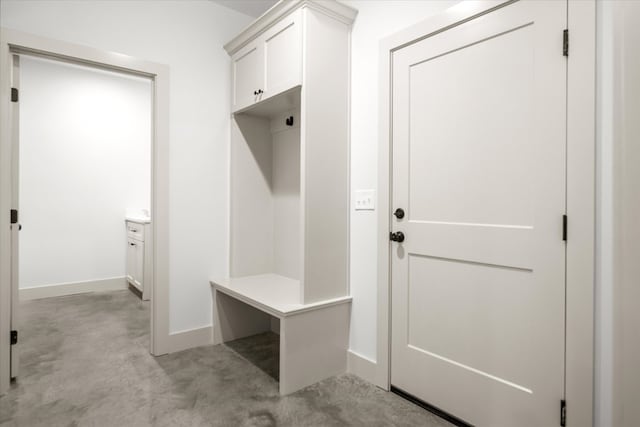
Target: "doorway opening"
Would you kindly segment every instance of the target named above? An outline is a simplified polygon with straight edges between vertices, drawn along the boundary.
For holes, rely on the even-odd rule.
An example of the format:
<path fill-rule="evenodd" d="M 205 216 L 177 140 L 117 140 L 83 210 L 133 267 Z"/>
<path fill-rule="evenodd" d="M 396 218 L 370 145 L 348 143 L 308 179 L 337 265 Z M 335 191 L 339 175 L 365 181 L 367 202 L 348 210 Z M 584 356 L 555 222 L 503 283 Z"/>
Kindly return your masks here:
<path fill-rule="evenodd" d="M 117 323 L 142 324 L 148 340 L 151 259 L 152 247 L 144 241 L 144 231 L 150 232 L 152 110 L 152 78 L 139 76 L 24 54 L 14 56 L 14 73 L 19 92 L 17 105 L 19 122 L 17 167 L 19 224 L 18 265 L 18 293 L 21 316 L 15 323 L 34 335 L 44 319 L 37 306 L 48 304 L 26 302 L 61 296 L 76 302 L 71 306 L 96 305 L 89 311 L 111 310 L 105 298 L 116 298 L 118 307 L 130 306 L 130 313 L 122 312 L 104 321 L 114 328 Z M 93 292 L 111 292 L 96 298 L 71 296 Z M 12 363 L 12 377 L 18 376 L 17 363 Z M 142 302 L 126 302 L 126 295 Z M 72 315 L 81 318 L 81 310 Z M 47 313 L 56 317 L 65 313 Z M 66 327 L 64 333 L 69 334 L 72 328 Z"/>
<path fill-rule="evenodd" d="M 116 208 L 120 232 L 114 232 L 111 238 L 121 242 L 121 268 L 126 268 L 125 253 L 130 230 L 125 229 L 125 216 L 139 221 L 147 209 L 150 222 L 138 221 L 145 224 L 144 245 L 149 254 L 149 261 L 142 263 L 149 286 L 148 318 L 150 316 L 149 351 L 156 356 L 169 353 L 169 291 L 168 287 L 169 273 L 169 213 L 168 197 L 169 189 L 169 83 L 167 66 L 123 55 L 35 36 L 3 28 L 0 49 L 1 77 L 3 90 L 0 139 L 1 183 L 0 202 L 2 210 L 11 211 L 11 216 L 0 216 L 0 334 L 4 339 L 0 340 L 0 393 L 7 392 L 11 378 L 16 376 L 19 359 L 20 326 L 19 251 L 20 214 L 19 209 L 19 170 L 18 165 L 20 149 L 19 138 L 20 58 L 44 59 L 75 68 L 90 67 L 93 72 L 97 70 L 104 75 L 111 74 L 127 75 L 130 81 L 146 81 L 150 92 L 146 110 L 148 127 L 145 132 L 151 137 L 147 155 L 148 175 L 147 208 L 144 201 L 130 203 L 126 208 Z M 124 288 L 133 280 L 126 280 L 126 271 L 121 276 L 111 277 Z M 89 179 L 82 184 L 91 188 L 92 169 L 82 164 Z M 80 119 L 90 120 L 90 111 L 82 111 Z M 58 204 L 65 211 L 67 204 L 53 200 L 51 204 Z M 101 153 L 89 150 L 90 154 L 99 158 Z M 56 171 L 50 171 L 53 177 Z"/>

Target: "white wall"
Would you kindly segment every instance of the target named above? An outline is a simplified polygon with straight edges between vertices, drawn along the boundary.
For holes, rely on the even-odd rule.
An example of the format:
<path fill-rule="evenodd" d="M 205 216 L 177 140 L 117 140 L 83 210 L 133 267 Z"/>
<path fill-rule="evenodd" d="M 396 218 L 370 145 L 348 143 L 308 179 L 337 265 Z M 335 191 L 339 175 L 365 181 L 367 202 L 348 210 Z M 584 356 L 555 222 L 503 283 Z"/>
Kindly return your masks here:
<path fill-rule="evenodd" d="M 229 58 L 221 46 L 253 19 L 208 1 L 23 1 L 1 0 L 0 5 L 0 26 L 106 50 L 123 53 L 142 59 L 167 64 L 170 68 L 170 308 L 170 332 L 202 327 L 211 324 L 211 296 L 208 278 L 227 274 L 227 149 L 229 138 Z"/>
<path fill-rule="evenodd" d="M 598 98 L 597 121 L 598 132 L 597 171 L 597 247 L 596 320 L 595 383 L 596 387 L 595 425 L 599 427 L 623 427 L 640 425 L 640 370 L 637 365 L 640 358 L 640 313 L 637 306 L 640 299 L 640 266 L 638 262 L 640 251 L 640 192 L 638 185 L 640 181 L 640 126 L 637 119 L 640 115 L 640 56 L 638 50 L 640 35 L 637 25 L 640 15 L 640 3 L 627 1 L 598 1 Z"/>
<path fill-rule="evenodd" d="M 611 11 L 610 28 L 613 42 L 611 61 L 613 88 L 609 113 L 612 118 L 611 135 L 612 154 L 613 212 L 613 277 L 613 344 L 612 419 L 600 426 L 611 425 L 618 427 L 635 427 L 640 425 L 640 319 L 640 231 L 640 148 L 640 58 L 638 47 L 640 40 L 640 1 L 617 1 L 606 5 Z M 603 346 L 608 345 L 610 341 L 603 341 Z"/>
<path fill-rule="evenodd" d="M 452 6 L 459 2 L 452 0 L 446 1 L 355 0 L 342 2 L 359 10 L 352 32 L 351 149 L 352 153 L 351 159 L 352 192 L 358 189 L 377 189 L 378 111 L 378 75 L 379 41 L 386 36 L 425 19 Z M 351 293 L 353 297 L 350 342 L 351 350 L 371 360 L 376 361 L 377 329 L 377 220 L 378 211 L 355 211 L 352 205 L 351 222 Z"/>
<path fill-rule="evenodd" d="M 151 80 L 26 56 L 22 56 L 20 66 L 20 221 L 23 226 L 20 236 L 20 288 L 125 277 L 125 235 L 123 219 L 127 208 L 149 209 L 150 199 L 151 87 Z"/>

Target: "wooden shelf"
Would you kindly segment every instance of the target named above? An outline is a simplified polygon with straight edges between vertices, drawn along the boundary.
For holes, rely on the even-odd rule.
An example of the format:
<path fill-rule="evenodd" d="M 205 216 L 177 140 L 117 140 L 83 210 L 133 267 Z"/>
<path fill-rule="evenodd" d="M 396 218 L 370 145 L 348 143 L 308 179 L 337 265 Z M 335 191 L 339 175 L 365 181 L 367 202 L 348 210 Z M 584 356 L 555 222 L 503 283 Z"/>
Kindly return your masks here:
<path fill-rule="evenodd" d="M 301 304 L 301 286 L 299 281 L 275 274 L 264 274 L 237 278 L 213 279 L 210 283 L 217 290 L 278 318 L 282 318 L 293 315 L 351 301 L 351 297 L 347 296 L 308 304 Z"/>

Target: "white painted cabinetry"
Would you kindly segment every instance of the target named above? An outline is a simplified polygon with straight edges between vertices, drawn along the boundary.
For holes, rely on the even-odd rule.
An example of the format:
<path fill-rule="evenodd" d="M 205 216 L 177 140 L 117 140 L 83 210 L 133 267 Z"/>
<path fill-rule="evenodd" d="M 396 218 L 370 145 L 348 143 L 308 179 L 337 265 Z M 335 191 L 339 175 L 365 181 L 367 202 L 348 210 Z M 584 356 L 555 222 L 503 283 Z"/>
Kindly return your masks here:
<path fill-rule="evenodd" d="M 147 280 L 145 280 L 146 272 L 150 270 L 150 253 L 145 252 L 145 234 L 148 234 L 149 221 L 145 219 L 131 218 L 127 218 L 125 221 L 127 237 L 126 262 L 126 280 L 142 294 L 142 300 L 150 300 L 150 288 Z"/>
<path fill-rule="evenodd" d="M 265 100 L 286 90 L 301 84 L 302 76 L 302 65 L 301 58 L 302 52 L 301 11 L 297 10 L 278 22 L 258 37 L 232 55 L 232 108 L 234 112 L 247 108 L 257 102 Z"/>
<path fill-rule="evenodd" d="M 258 98 L 258 91 L 264 84 L 263 78 L 262 51 L 255 43 L 238 52 L 232 60 L 233 66 L 232 74 L 233 76 L 233 110 L 235 111 L 243 108 L 256 102 Z"/>
<path fill-rule="evenodd" d="M 214 342 L 219 343 L 270 330 L 272 318 L 278 318 L 280 337 L 280 393 L 286 394 L 346 370 L 350 307 L 348 258 L 349 252 L 349 106 L 350 32 L 356 11 L 336 1 L 287 0 L 277 4 L 225 46 L 232 59 L 232 105 L 230 160 L 230 277 L 211 279 L 214 290 Z"/>

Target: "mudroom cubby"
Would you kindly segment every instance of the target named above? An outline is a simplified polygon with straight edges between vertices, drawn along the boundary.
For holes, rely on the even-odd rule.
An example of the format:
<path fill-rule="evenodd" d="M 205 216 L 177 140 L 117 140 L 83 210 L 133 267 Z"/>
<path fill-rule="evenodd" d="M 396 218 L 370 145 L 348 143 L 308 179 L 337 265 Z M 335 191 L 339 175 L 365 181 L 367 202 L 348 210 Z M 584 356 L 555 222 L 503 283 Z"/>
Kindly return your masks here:
<path fill-rule="evenodd" d="M 232 105 L 230 156 L 230 256 L 229 277 L 211 279 L 214 297 L 214 341 L 218 344 L 278 328 L 280 336 L 280 393 L 286 394 L 346 370 L 350 310 L 349 281 L 349 95 L 350 31 L 357 11 L 337 2 L 281 1 L 225 46 L 232 59 Z M 248 54 L 256 55 L 252 68 L 241 63 Z M 255 91 L 250 97 L 237 91 Z"/>

